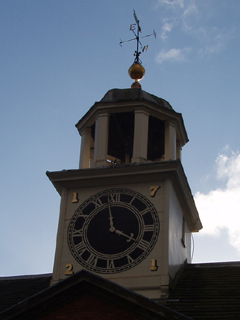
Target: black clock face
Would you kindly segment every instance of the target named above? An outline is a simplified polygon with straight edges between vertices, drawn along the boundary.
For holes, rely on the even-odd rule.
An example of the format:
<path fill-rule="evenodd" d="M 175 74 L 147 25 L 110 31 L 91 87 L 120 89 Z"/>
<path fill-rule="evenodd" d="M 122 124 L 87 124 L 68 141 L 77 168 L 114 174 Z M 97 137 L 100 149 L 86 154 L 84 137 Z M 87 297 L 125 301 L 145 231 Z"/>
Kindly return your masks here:
<path fill-rule="evenodd" d="M 99 273 L 115 273 L 130 269 L 140 263 L 151 251 L 156 243 L 160 227 L 158 216 L 156 210 L 150 201 L 144 196 L 132 190 L 120 188 L 106 190 L 92 196 L 83 203 L 78 208 L 70 221 L 68 229 L 68 245 L 70 250 L 76 261 L 89 270 Z"/>

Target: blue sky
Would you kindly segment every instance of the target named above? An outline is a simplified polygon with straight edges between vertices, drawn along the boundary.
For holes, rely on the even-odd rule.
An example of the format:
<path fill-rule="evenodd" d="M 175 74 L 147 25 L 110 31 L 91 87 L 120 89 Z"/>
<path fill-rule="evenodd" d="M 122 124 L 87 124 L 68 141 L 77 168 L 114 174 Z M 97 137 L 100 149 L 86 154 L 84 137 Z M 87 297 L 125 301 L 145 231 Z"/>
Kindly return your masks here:
<path fill-rule="evenodd" d="M 133 21 L 133 9 L 136 10 L 144 35 L 156 30 L 157 38 L 151 37 L 143 40 L 143 45 L 149 45 L 148 51 L 140 56 L 147 73 L 141 83 L 144 90 L 168 100 L 176 111 L 182 113 L 190 141 L 183 149 L 183 165 L 205 229 L 194 237 L 194 262 L 223 261 L 240 260 L 239 214 L 240 210 L 240 164 L 239 143 L 240 93 L 239 89 L 240 77 L 240 2 L 236 0 L 151 0 L 147 1 L 139 0 L 118 1 L 112 0 L 91 1 L 71 0 L 1 0 L 0 5 L 0 39 L 1 43 L 0 76 L 1 86 L 0 97 L 1 107 L 0 128 L 1 132 L 0 203 L 1 220 L 0 235 L 1 275 L 10 275 L 52 272 L 60 199 L 44 172 L 78 168 L 80 140 L 75 124 L 95 102 L 100 100 L 110 88 L 129 88 L 132 82 L 127 72 L 134 59 L 135 43 L 129 43 L 119 46 L 120 37 L 123 41 L 132 37 L 129 27 Z"/>

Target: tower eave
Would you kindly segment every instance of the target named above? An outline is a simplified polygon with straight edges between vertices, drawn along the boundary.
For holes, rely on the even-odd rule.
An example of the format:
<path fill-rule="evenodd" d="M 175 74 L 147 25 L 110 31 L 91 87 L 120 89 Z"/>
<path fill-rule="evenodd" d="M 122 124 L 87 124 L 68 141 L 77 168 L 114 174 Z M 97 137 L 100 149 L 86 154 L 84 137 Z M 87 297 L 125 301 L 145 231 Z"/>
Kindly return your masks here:
<path fill-rule="evenodd" d="M 141 183 L 144 181 L 149 181 L 154 177 L 158 176 L 160 180 L 170 179 L 174 188 L 175 189 L 184 212 L 187 223 L 191 232 L 198 232 L 202 227 L 198 212 L 185 174 L 180 160 L 173 160 L 171 161 L 159 161 L 139 164 L 123 165 L 117 165 L 108 167 L 83 169 L 67 170 L 51 172 L 46 172 L 48 177 L 60 195 L 64 189 L 73 189 L 80 185 L 87 187 L 92 187 L 101 184 L 101 186 L 106 186 L 114 182 L 117 178 L 119 184 L 125 182 L 127 177 L 131 176 L 131 181 L 137 183 Z"/>

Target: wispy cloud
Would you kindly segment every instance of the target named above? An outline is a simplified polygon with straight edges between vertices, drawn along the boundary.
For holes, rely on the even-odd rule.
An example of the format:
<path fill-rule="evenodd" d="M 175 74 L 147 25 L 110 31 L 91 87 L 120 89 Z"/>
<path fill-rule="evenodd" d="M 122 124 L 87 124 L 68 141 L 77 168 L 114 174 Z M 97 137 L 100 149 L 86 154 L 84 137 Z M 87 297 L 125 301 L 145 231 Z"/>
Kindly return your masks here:
<path fill-rule="evenodd" d="M 194 13 L 197 13 L 198 10 L 197 9 L 196 1 L 194 0 L 158 0 L 158 6 L 164 6 L 168 9 L 170 9 L 174 11 L 178 16 L 185 17 Z"/>
<path fill-rule="evenodd" d="M 216 160 L 216 164 L 217 174 L 216 178 L 224 181 L 224 187 L 212 190 L 206 194 L 198 192 L 196 193 L 195 198 L 196 204 L 198 208 L 203 225 L 203 228 L 199 234 L 203 236 L 206 234 L 213 236 L 219 236 L 223 230 L 227 230 L 230 244 L 240 252 L 240 178 L 240 154 L 232 152 L 229 156 L 225 153 L 219 155 Z"/>
<path fill-rule="evenodd" d="M 164 50 L 172 53 L 176 44 L 181 39 L 184 44 L 188 43 L 187 47 L 191 48 L 192 57 L 203 57 L 215 54 L 219 52 L 226 47 L 227 43 L 233 38 L 233 34 L 232 30 L 224 30 L 221 25 L 216 25 L 210 17 L 214 18 L 214 12 L 212 9 L 212 14 L 208 15 L 206 13 L 211 6 L 210 5 L 203 5 L 199 2 L 195 0 L 158 0 L 158 8 L 161 7 L 159 12 L 163 16 L 160 37 L 164 42 L 161 46 L 169 46 Z M 163 52 L 160 52 L 155 60 L 160 63 L 164 61 L 186 61 L 186 59 L 181 59 L 177 60 L 173 59 L 162 59 Z M 178 49 L 179 50 L 184 51 L 183 47 Z"/>
<path fill-rule="evenodd" d="M 173 9 L 177 10 L 178 9 L 184 10 L 184 14 L 188 14 L 189 13 L 193 10 L 195 10 L 195 0 L 158 0 L 158 4 L 161 5 L 166 5 L 172 8 Z"/>
<path fill-rule="evenodd" d="M 163 50 L 159 51 L 161 52 L 157 55 L 156 60 L 160 64 L 166 61 L 169 61 L 174 62 L 172 61 L 180 62 L 185 61 L 187 60 L 187 56 L 190 51 L 190 48 L 179 49 L 173 48 L 167 51 Z"/>
<path fill-rule="evenodd" d="M 173 24 L 174 26 L 173 22 L 170 22 L 165 20 L 164 24 L 163 24 L 160 37 L 164 40 L 167 38 L 167 34 L 171 32 L 173 28 Z"/>

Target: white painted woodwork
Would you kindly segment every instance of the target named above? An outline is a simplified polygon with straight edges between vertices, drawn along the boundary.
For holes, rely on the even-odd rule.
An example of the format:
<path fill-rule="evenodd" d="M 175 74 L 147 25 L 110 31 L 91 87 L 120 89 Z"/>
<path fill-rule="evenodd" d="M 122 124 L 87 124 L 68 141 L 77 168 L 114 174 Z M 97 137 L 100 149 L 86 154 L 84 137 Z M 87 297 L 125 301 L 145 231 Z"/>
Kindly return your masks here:
<path fill-rule="evenodd" d="M 95 130 L 95 135 L 94 156 L 94 167 L 107 166 L 107 159 L 108 139 L 108 132 L 109 114 L 107 113 L 100 113 L 96 121 Z"/>
<path fill-rule="evenodd" d="M 169 121 L 166 121 L 165 124 L 165 160 L 176 160 L 176 132 L 175 125 Z"/>
<path fill-rule="evenodd" d="M 90 167 L 91 151 L 91 139 L 92 141 L 91 132 L 91 128 L 84 128 L 84 129 L 81 133 L 81 146 L 80 161 L 79 168 L 81 169 Z"/>
<path fill-rule="evenodd" d="M 148 130 L 149 118 L 149 114 L 144 111 L 140 109 L 135 111 L 135 115 L 134 134 L 133 157 L 131 162 L 134 163 L 146 162 L 147 158 L 148 142 Z"/>

